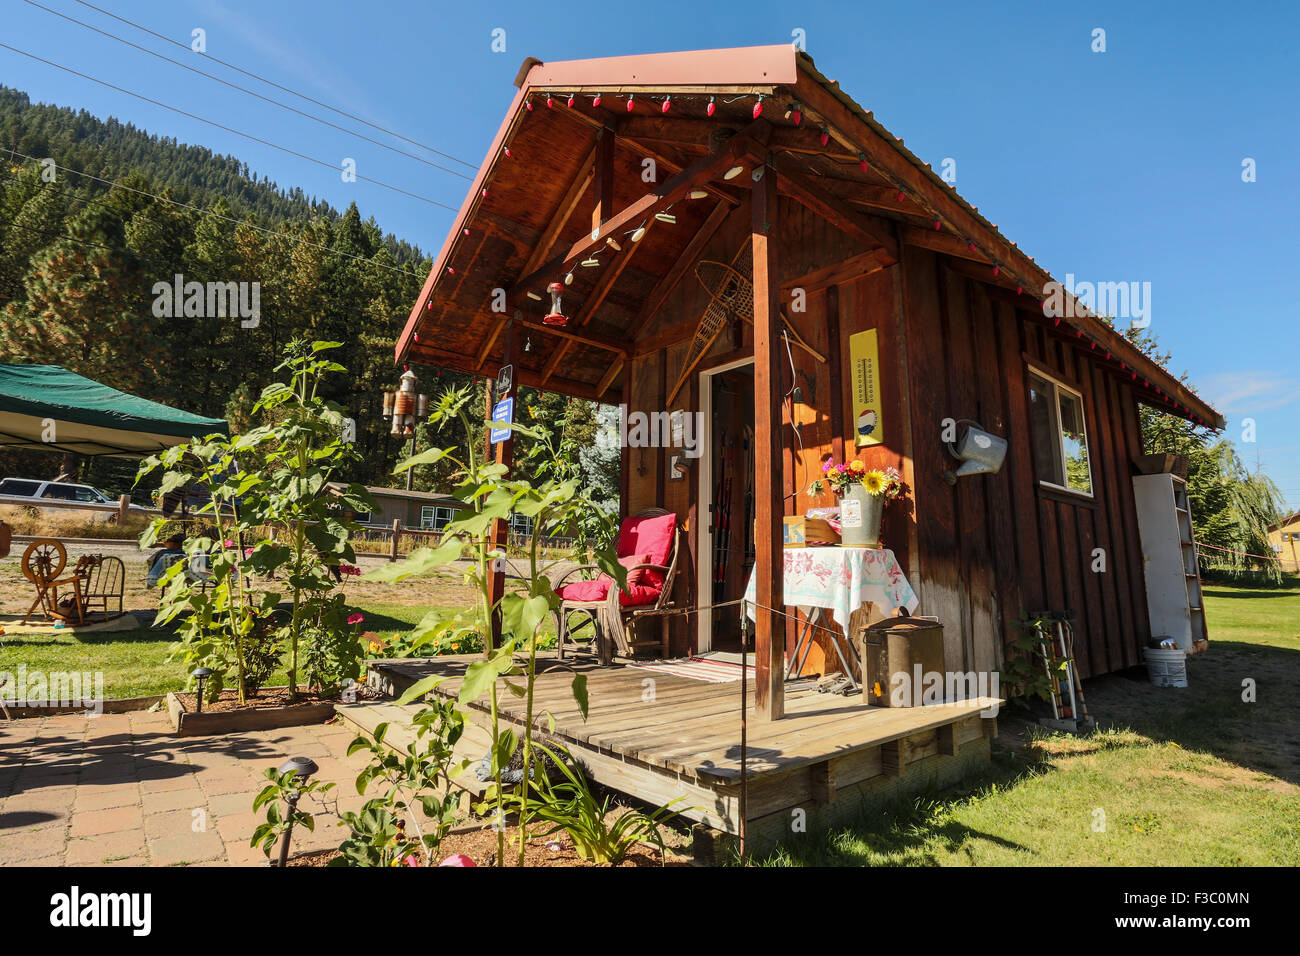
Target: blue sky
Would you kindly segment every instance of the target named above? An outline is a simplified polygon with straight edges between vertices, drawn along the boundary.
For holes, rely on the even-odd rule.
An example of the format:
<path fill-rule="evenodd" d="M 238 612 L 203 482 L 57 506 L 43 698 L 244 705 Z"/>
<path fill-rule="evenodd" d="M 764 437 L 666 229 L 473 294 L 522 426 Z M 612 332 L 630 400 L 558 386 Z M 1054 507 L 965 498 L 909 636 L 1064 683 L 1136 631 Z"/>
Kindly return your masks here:
<path fill-rule="evenodd" d="M 800 28 L 818 65 L 931 165 L 955 159 L 958 190 L 1059 279 L 1151 282 L 1151 329 L 1195 388 L 1229 417 L 1228 435 L 1251 467 L 1259 462 L 1300 509 L 1300 370 L 1292 290 L 1300 257 L 1296 62 L 1293 47 L 1300 15 L 1290 4 L 1132 3 L 917 4 L 660 2 L 645 4 L 339 2 L 335 0 L 142 0 L 128 4 L 92 2 L 187 44 L 195 28 L 206 30 L 207 52 L 475 165 L 481 160 L 514 92 L 512 78 L 525 55 L 547 60 L 786 42 Z M 19 0 L 0 0 L 2 42 L 333 164 L 354 157 L 358 172 L 456 208 L 468 181 L 327 128 L 138 52 Z M 237 155 L 257 172 L 343 207 L 353 199 L 385 229 L 435 252 L 452 222 L 448 210 L 362 182 L 345 183 L 333 172 L 0 49 L 0 80 L 36 99 L 121 118 L 148 130 Z M 351 123 L 147 36 L 71 0 L 40 0 L 41 4 L 346 125 Z M 368 129 L 385 142 L 467 173 L 469 169 Z M 1255 159 L 1258 181 L 1242 182 L 1242 160 Z M 490 51 L 495 28 L 505 29 L 506 52 Z M 1257 442 L 1243 443 L 1243 419 L 1255 420 Z M 1095 28 L 1105 29 L 1106 52 L 1091 51 Z"/>

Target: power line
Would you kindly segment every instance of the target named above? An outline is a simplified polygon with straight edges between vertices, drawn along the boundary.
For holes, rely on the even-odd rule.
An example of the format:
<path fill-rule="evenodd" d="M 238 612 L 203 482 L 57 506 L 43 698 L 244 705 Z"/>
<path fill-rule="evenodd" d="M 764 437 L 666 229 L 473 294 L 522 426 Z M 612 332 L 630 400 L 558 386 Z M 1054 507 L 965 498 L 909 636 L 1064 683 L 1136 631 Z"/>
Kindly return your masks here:
<path fill-rule="evenodd" d="M 70 167 L 52 164 L 55 169 L 81 176 L 108 186 L 118 188 L 196 212 L 202 215 L 210 215 L 239 226 L 246 226 L 269 236 L 291 239 L 330 254 L 338 255 L 393 272 L 423 282 L 425 277 L 396 266 L 389 266 L 366 257 L 331 248 L 302 237 L 296 237 L 267 228 L 188 203 L 152 193 L 122 183 L 104 179 Z M 8 154 L 38 163 L 42 160 L 10 148 Z M 286 220 L 306 225 L 301 220 Z"/>
<path fill-rule="evenodd" d="M 246 70 L 220 58 L 204 52 L 203 56 L 228 68 L 350 119 L 470 168 L 475 171 L 478 166 L 447 153 L 347 112 L 336 108 L 251 71 Z M 193 52 L 189 46 L 95 5 L 84 0 L 74 0 L 79 4 L 185 50 Z"/>
<path fill-rule="evenodd" d="M 1 42 L 0 47 L 74 75 L 181 115 L 316 164 L 336 172 L 340 171 L 337 165 L 216 122 L 89 75 Z M 358 173 L 353 173 L 355 178 L 457 213 L 457 208 L 427 197 Z"/>
<path fill-rule="evenodd" d="M 302 116 L 339 131 L 468 181 L 473 178 L 459 171 L 444 166 L 329 121 L 221 78 L 213 74 L 198 69 L 134 43 L 73 17 L 68 16 L 32 0 L 23 0 L 28 4 L 61 18 L 181 68 Z"/>

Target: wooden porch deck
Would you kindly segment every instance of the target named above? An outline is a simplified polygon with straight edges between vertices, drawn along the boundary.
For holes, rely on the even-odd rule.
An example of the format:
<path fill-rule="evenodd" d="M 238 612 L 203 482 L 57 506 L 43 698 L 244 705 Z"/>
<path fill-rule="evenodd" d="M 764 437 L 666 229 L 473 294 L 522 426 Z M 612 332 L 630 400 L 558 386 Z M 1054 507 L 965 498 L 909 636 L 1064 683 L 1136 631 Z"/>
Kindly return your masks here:
<path fill-rule="evenodd" d="M 989 740 L 996 735 L 996 718 L 981 718 L 980 712 L 1000 702 L 985 697 L 948 705 L 911 708 L 866 707 L 859 698 L 818 693 L 814 681 L 800 681 L 787 685 L 787 718 L 773 723 L 754 717 L 752 680 L 748 689 L 747 832 L 752 845 L 771 844 L 791 833 L 791 820 L 803 819 L 811 830 L 853 813 L 869 802 L 952 783 L 989 761 Z M 548 711 L 556 722 L 553 736 L 566 745 L 599 783 L 654 805 L 682 797 L 681 814 L 726 834 L 740 832 L 740 682 L 713 684 L 632 666 L 599 667 L 540 658 L 535 692 L 534 727 L 546 734 Z M 477 655 L 373 662 L 372 681 L 394 695 L 417 680 L 435 673 L 448 677 L 436 693 L 454 697 L 466 667 Z M 370 703 L 339 706 L 343 718 L 367 731 L 385 719 L 397 726 L 407 724 L 414 705 Z M 478 760 L 489 748 L 487 704 L 483 699 L 472 710 L 473 723 L 462 738 L 463 756 Z M 525 703 L 502 688 L 497 705 L 504 719 L 522 726 Z M 569 689 L 574 670 L 587 674 L 590 713 L 585 721 Z M 458 782 L 473 790 L 481 786 L 469 773 Z M 409 738 L 399 735 L 389 741 L 400 747 Z"/>

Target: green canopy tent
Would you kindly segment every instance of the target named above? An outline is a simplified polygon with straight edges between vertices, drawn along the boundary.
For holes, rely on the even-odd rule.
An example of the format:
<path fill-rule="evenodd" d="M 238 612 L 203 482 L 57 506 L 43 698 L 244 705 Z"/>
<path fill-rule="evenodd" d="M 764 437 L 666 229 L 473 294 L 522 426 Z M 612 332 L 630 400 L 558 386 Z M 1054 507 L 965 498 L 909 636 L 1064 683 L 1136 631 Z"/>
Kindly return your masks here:
<path fill-rule="evenodd" d="M 0 364 L 0 446 L 70 453 L 91 457 L 104 456 L 139 458 L 198 437 L 215 433 L 228 434 L 227 421 L 203 417 L 125 393 L 53 365 Z"/>

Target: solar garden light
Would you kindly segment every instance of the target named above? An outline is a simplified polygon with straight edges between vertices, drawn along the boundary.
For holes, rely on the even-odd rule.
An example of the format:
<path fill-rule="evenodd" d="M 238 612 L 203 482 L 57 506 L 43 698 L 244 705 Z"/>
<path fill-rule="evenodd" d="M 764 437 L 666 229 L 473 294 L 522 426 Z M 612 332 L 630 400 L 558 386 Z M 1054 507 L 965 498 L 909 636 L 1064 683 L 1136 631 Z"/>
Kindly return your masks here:
<path fill-rule="evenodd" d="M 391 423 L 391 435 L 397 437 L 410 437 L 410 457 L 415 455 L 415 429 L 418 422 L 428 417 L 428 395 L 417 392 L 417 380 L 415 374 L 408 369 L 400 377 L 398 390 L 394 391 L 384 391 L 383 396 L 382 417 Z M 407 490 L 413 490 L 413 469 L 407 469 Z"/>
<path fill-rule="evenodd" d="M 193 671 L 191 676 L 196 679 L 198 688 L 196 698 L 196 713 L 202 713 L 204 681 L 214 673 L 211 668 L 200 666 Z"/>
<path fill-rule="evenodd" d="M 314 761 L 306 757 L 291 757 L 277 769 L 280 774 L 293 773 L 295 782 L 303 783 L 320 768 Z M 289 790 L 288 801 L 288 822 L 283 836 L 279 854 L 278 866 L 283 869 L 287 864 L 294 815 L 301 792 L 299 788 Z"/>

